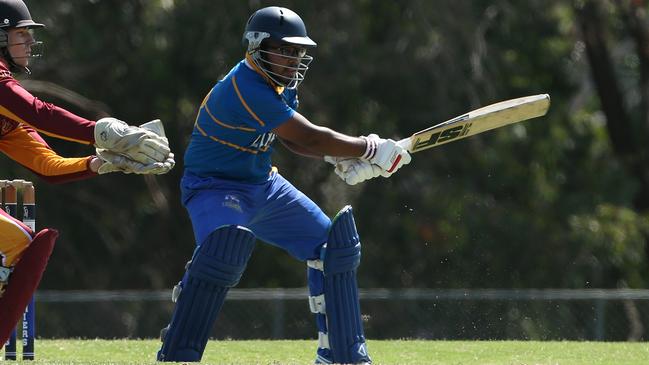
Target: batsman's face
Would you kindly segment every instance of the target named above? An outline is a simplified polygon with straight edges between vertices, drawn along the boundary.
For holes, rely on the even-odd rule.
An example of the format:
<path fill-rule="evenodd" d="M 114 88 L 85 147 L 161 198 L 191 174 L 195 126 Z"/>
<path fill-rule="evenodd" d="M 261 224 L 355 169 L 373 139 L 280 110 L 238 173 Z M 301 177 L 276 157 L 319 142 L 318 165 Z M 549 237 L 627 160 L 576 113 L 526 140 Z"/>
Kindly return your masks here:
<path fill-rule="evenodd" d="M 271 46 L 268 50 L 267 55 L 271 72 L 290 80 L 296 77 L 298 71 L 298 67 L 306 53 L 306 48 L 287 45 L 280 45 L 278 46 Z"/>
<path fill-rule="evenodd" d="M 29 59 L 32 55 L 32 51 L 31 47 L 36 43 L 30 29 L 25 27 L 21 28 L 13 28 L 8 31 L 8 51 L 16 64 L 23 67 L 28 67 Z"/>

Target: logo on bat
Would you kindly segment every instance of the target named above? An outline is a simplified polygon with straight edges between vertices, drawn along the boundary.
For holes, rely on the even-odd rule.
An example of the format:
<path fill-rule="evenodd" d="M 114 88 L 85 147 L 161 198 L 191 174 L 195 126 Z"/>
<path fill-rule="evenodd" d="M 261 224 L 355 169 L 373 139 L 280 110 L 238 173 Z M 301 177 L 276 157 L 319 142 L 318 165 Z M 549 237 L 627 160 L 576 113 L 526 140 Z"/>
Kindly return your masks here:
<path fill-rule="evenodd" d="M 413 151 L 415 151 L 439 144 L 441 143 L 448 142 L 457 138 L 462 137 L 468 134 L 473 123 L 466 123 L 466 124 L 458 126 L 448 128 L 438 132 L 429 135 L 427 139 L 422 139 L 418 136 L 413 145 Z"/>

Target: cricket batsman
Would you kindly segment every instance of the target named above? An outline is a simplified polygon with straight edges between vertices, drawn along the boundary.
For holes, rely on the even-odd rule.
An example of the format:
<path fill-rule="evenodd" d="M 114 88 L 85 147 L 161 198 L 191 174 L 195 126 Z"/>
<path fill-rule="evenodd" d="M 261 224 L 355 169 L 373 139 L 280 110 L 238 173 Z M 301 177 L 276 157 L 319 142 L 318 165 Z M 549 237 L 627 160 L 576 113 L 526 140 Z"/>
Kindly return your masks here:
<path fill-rule="evenodd" d="M 315 203 L 283 177 L 271 163 L 274 142 L 277 138 L 290 150 L 298 154 L 326 160 L 336 165 L 336 173 L 350 185 L 381 175 L 387 178 L 411 159 L 409 153 L 392 140 L 373 135 L 357 137 L 346 135 L 313 123 L 296 111 L 298 107 L 297 88 L 303 80 L 313 58 L 307 52 L 317 45 L 308 35 L 303 20 L 290 9 L 272 6 L 253 12 L 246 25 L 242 40 L 247 49 L 244 58 L 213 86 L 200 105 L 189 145 L 185 154 L 185 169 L 181 184 L 182 200 L 192 222 L 197 247 L 182 279 L 174 290 L 175 308 L 169 325 L 161 333 L 163 344 L 157 355 L 159 361 L 200 361 L 211 330 L 229 290 L 239 282 L 258 239 L 284 250 L 307 265 L 310 310 L 315 314 L 318 333 L 317 363 L 367 364 L 371 362 L 366 345 L 360 311 L 356 275 L 361 257 L 361 245 L 350 206 L 344 207 L 331 221 Z"/>
<path fill-rule="evenodd" d="M 45 27 L 33 20 L 25 3 L 20 0 L 0 0 L 0 151 L 48 182 L 59 183 L 83 179 L 111 172 L 146 174 L 160 174 L 168 172 L 175 164 L 160 122 L 154 121 L 140 127 L 130 126 L 116 118 L 104 118 L 97 121 L 86 120 L 54 105 L 43 102 L 27 92 L 14 77 L 14 73 L 29 73 L 28 65 L 31 58 L 37 57 L 37 44 L 31 30 Z M 35 232 L 0 209 L 0 349 L 4 345 L 39 284 L 58 235 L 57 231 L 50 228 Z M 95 146 L 98 154 L 80 158 L 63 158 L 51 149 L 39 133 L 74 142 Z"/>

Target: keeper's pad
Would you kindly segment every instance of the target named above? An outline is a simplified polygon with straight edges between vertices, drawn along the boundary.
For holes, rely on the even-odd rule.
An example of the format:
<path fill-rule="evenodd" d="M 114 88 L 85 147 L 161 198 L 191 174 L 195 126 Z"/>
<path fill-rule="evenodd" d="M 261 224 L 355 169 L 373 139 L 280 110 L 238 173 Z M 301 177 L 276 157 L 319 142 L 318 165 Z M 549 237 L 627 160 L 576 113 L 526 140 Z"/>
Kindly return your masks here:
<path fill-rule="evenodd" d="M 319 331 L 319 345 L 316 363 L 341 363 L 350 364 L 371 362 L 366 347 L 360 310 L 356 273 L 361 257 L 361 246 L 352 213 L 351 206 L 346 206 L 336 216 L 333 220 L 327 243 L 323 246 L 320 260 L 308 260 L 309 269 L 310 305 L 312 312 L 316 313 L 316 318 Z"/>
<path fill-rule="evenodd" d="M 8 281 L 5 292 L 0 298 L 0 349 L 5 344 L 23 313 L 27 305 L 33 296 L 40 282 L 54 247 L 58 234 L 57 230 L 45 229 L 35 235 L 32 241 L 23 254 L 21 258 L 15 266 Z"/>
<path fill-rule="evenodd" d="M 185 275 L 185 279 L 168 330 L 164 336 L 162 347 L 157 356 L 158 361 L 189 362 L 195 362 L 201 360 L 211 330 L 229 289 L 237 285 L 245 269 L 254 247 L 255 241 L 254 235 L 248 230 L 242 227 L 232 225 L 219 228 L 209 235 L 196 251 Z"/>

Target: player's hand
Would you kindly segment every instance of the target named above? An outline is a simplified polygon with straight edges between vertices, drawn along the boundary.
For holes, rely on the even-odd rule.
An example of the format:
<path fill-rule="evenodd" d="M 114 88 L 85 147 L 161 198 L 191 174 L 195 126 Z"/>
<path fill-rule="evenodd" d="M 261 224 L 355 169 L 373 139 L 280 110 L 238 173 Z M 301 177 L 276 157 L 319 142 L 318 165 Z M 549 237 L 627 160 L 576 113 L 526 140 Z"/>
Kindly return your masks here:
<path fill-rule="evenodd" d="M 348 164 L 345 170 L 338 172 L 338 169 L 336 172 L 347 184 L 351 185 L 355 185 L 361 182 L 375 178 L 382 175 L 382 169 L 378 166 L 371 163 L 367 161 L 356 159 L 351 160 L 347 160 Z"/>
<path fill-rule="evenodd" d="M 324 156 L 325 161 L 335 166 L 335 172 L 341 179 L 345 180 L 343 175 L 350 167 L 354 161 L 358 160 L 357 158 L 345 157 Z"/>
<path fill-rule="evenodd" d="M 139 162 L 131 159 L 126 156 L 102 149 L 97 149 L 97 155 L 103 162 L 96 173 L 103 174 L 115 172 L 121 172 L 127 174 L 164 174 L 170 171 L 175 165 L 174 157 L 173 153 L 169 153 L 168 158 L 163 162 L 157 162 L 145 164 Z"/>
<path fill-rule="evenodd" d="M 124 155 L 133 160 L 146 165 L 157 163 L 164 163 L 169 157 L 170 152 L 168 140 L 164 135 L 164 130 L 160 121 L 158 120 L 147 123 L 140 127 L 131 126 L 120 120 L 113 118 L 102 118 L 96 122 L 94 133 L 95 135 L 95 144 L 97 148 Z M 150 129 L 156 129 L 160 132 L 160 135 Z"/>
<path fill-rule="evenodd" d="M 375 134 L 370 134 L 368 137 L 360 136 L 366 140 L 367 144 L 366 150 L 361 159 L 369 161 L 371 164 L 378 165 L 382 170 L 382 176 L 387 177 L 391 176 L 391 175 L 404 165 L 410 163 L 411 157 L 407 150 L 397 144 L 394 140 L 381 138 Z"/>
<path fill-rule="evenodd" d="M 380 167 L 372 164 L 367 161 L 356 158 L 345 158 L 325 156 L 325 161 L 332 163 L 335 167 L 335 174 L 338 176 L 349 185 L 355 185 L 361 182 L 380 176 L 382 171 Z"/>
<path fill-rule="evenodd" d="M 124 155 L 110 151 L 105 149 L 97 148 L 97 155 L 104 162 L 97 171 L 100 174 L 115 172 L 142 174 L 164 174 L 170 171 L 175 165 L 174 154 L 169 151 L 166 159 L 162 162 L 143 163 L 131 159 L 128 155 Z M 156 135 L 164 139 L 165 143 L 168 143 L 163 126 L 160 120 L 154 120 L 144 124 L 139 127 Z"/>

